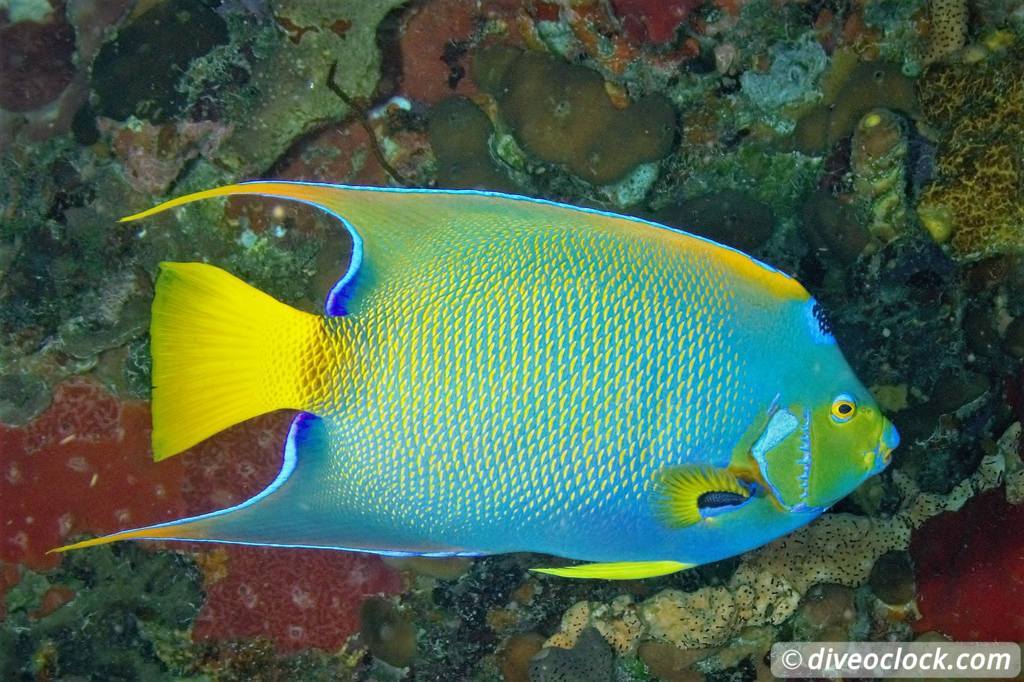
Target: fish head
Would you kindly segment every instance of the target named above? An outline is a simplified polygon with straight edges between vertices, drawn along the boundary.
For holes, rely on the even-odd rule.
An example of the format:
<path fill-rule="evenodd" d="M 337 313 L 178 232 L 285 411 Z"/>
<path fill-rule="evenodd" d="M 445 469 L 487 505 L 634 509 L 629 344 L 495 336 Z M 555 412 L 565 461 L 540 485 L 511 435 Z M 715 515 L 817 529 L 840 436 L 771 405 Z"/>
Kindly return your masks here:
<path fill-rule="evenodd" d="M 757 464 L 763 483 L 776 502 L 788 511 L 820 511 L 829 507 L 853 491 L 865 480 L 883 470 L 891 461 L 892 451 L 899 445 L 899 435 L 893 424 L 886 418 L 868 390 L 859 381 L 843 356 L 815 302 L 811 299 L 808 305 L 814 308 L 810 321 L 811 343 L 798 346 L 807 350 L 794 359 L 793 369 L 769 414 L 765 428 L 749 452 Z"/>

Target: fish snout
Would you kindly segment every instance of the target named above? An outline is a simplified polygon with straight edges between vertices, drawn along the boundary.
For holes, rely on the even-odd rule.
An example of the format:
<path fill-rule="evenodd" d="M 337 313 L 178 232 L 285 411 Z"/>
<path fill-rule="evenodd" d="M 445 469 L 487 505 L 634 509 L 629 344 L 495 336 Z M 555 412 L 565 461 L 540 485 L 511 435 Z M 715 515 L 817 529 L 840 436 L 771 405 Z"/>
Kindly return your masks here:
<path fill-rule="evenodd" d="M 900 443 L 900 437 L 898 432 L 894 425 L 886 418 L 878 444 L 875 449 L 875 453 L 874 464 L 872 473 L 877 473 L 883 470 L 891 461 L 892 457 L 892 453 Z"/>

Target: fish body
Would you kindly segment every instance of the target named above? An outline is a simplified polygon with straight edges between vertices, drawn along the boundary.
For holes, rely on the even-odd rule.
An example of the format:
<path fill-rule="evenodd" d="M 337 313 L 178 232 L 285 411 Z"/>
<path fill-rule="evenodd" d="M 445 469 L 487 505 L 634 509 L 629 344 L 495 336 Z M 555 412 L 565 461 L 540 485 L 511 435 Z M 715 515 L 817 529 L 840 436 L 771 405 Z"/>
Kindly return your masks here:
<path fill-rule="evenodd" d="M 337 548 L 391 554 L 470 555 L 531 551 L 602 563 L 680 568 L 739 554 L 804 525 L 884 465 L 898 438 L 844 360 L 817 304 L 794 279 L 737 251 L 688 234 L 624 216 L 484 192 L 395 190 L 295 183 L 249 183 L 181 199 L 248 193 L 303 201 L 341 217 L 354 236 L 353 265 L 331 293 L 324 317 L 294 312 L 210 265 L 164 264 L 154 305 L 154 449 L 159 460 L 247 417 L 281 407 L 303 410 L 291 427 L 282 472 L 266 491 L 235 508 L 106 538 L 181 538 L 269 545 Z M 243 381 L 204 345 L 213 318 L 228 316 L 232 331 L 209 345 L 231 349 L 231 362 L 249 367 Z M 854 407 L 857 418 L 841 424 L 835 414 L 839 400 Z"/>

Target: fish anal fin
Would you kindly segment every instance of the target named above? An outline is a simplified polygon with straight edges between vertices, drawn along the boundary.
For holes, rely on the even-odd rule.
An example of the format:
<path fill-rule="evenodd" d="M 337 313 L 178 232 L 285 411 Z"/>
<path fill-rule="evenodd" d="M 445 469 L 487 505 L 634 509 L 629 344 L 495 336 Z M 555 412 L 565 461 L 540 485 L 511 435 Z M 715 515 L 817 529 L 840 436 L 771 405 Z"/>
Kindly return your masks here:
<path fill-rule="evenodd" d="M 316 454 L 326 447 L 326 434 L 322 421 L 310 413 L 301 413 L 293 419 L 283 453 L 282 467 L 273 481 L 263 490 L 247 500 L 228 508 L 204 514 L 149 526 L 122 531 L 52 549 L 47 553 L 57 553 L 97 546 L 124 540 L 172 540 L 229 541 L 237 539 L 247 544 L 271 544 L 256 542 L 246 542 L 246 537 L 235 538 L 230 534 L 237 528 L 231 528 L 232 522 L 240 516 L 237 512 L 249 510 L 281 488 L 295 471 L 300 450 Z"/>
<path fill-rule="evenodd" d="M 560 568 L 532 568 L 534 572 L 566 578 L 581 579 L 630 580 L 663 576 L 693 567 L 695 565 L 673 561 L 647 561 L 645 562 L 620 562 L 592 563 Z"/>

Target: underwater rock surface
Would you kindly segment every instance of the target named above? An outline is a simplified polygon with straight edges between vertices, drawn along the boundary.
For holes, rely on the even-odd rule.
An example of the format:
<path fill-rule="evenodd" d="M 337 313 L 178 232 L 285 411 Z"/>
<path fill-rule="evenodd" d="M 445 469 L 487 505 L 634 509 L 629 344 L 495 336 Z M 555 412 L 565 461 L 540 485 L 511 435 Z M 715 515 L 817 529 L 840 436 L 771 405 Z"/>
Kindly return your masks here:
<path fill-rule="evenodd" d="M 152 0 L 0 1 L 0 646 L 0 678 L 27 679 L 677 680 L 766 680 L 765 653 L 781 639 L 1024 639 L 1023 612 L 1024 383 L 1024 3 L 952 0 L 707 0 L 521 1 Z M 172 260 L 215 262 L 301 310 L 316 311 L 350 257 L 352 244 L 329 219 L 303 208 L 250 198 L 193 205 L 140 224 L 118 224 L 116 218 L 185 192 L 257 177 L 379 185 L 489 189 L 632 213 L 735 246 L 796 277 L 824 305 L 842 351 L 904 437 L 891 466 L 808 527 L 737 558 L 662 578 L 624 582 L 560 580 L 528 572 L 552 558 L 519 555 L 431 562 L 318 551 L 174 544 L 119 545 L 60 556 L 45 551 L 68 540 L 233 505 L 258 492 L 276 475 L 289 414 L 262 416 L 157 465 L 149 451 L 149 306 L 158 262 Z"/>

